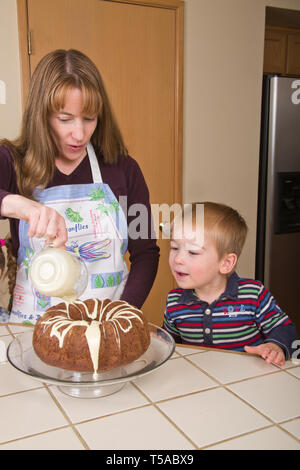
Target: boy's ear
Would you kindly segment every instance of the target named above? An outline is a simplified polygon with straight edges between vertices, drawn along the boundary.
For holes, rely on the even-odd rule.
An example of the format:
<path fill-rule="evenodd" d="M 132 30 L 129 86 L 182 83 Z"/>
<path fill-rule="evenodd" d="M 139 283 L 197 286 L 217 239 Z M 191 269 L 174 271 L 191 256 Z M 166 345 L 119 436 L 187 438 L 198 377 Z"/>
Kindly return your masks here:
<path fill-rule="evenodd" d="M 220 270 L 221 274 L 229 274 L 234 268 L 237 262 L 237 255 L 234 253 L 225 254 L 221 261 L 220 266 Z"/>

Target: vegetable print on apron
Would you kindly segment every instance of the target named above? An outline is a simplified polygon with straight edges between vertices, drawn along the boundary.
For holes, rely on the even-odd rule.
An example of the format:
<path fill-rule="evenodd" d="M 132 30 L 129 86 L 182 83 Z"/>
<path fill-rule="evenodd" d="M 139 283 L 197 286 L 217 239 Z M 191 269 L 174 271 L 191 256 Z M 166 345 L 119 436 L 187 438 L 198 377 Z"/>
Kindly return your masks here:
<path fill-rule="evenodd" d="M 101 173 L 93 147 L 89 142 L 87 150 L 93 178 L 93 184 L 68 185 L 58 186 L 36 191 L 35 196 L 37 201 L 54 209 L 64 217 L 68 233 L 67 250 L 80 255 L 86 264 L 89 278 L 87 287 L 80 299 L 96 298 L 116 300 L 120 298 L 124 289 L 128 275 L 128 271 L 124 258 L 128 242 L 128 233 L 126 217 L 114 194 L 108 184 L 103 183 Z M 20 220 L 19 229 L 19 235 L 20 245 L 18 253 L 18 269 L 10 322 L 35 324 L 37 320 L 48 308 L 61 302 L 61 298 L 44 296 L 34 288 L 28 277 L 28 270 L 31 257 L 37 252 L 44 248 L 44 240 L 36 237 L 31 238 L 27 236 L 29 225 L 25 222 Z"/>

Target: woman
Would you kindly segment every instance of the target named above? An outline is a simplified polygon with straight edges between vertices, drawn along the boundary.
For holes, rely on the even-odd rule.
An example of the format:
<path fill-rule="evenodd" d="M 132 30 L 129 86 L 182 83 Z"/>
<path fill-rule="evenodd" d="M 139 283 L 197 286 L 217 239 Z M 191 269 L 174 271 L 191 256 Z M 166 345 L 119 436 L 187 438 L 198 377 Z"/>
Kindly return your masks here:
<path fill-rule="evenodd" d="M 21 135 L 14 143 L 4 139 L 0 144 L 0 217 L 9 219 L 14 252 L 17 257 L 18 268 L 10 321 L 35 323 L 38 317 L 50 306 L 58 303 L 60 299 L 43 296 L 33 288 L 28 278 L 28 266 L 32 255 L 50 241 L 57 247 L 64 247 L 81 255 L 86 262 L 89 274 L 89 283 L 83 298 L 95 297 L 116 299 L 120 298 L 138 307 L 142 306 L 153 284 L 157 271 L 159 251 L 155 240 L 151 239 L 151 214 L 148 190 L 139 166 L 128 154 L 112 112 L 100 74 L 93 62 L 81 52 L 73 50 L 57 50 L 46 55 L 39 63 L 32 77 L 22 123 Z M 147 207 L 149 236 L 145 238 L 130 239 L 127 228 L 131 221 L 118 202 L 120 196 L 125 197 L 128 209 L 132 204 L 139 203 Z M 129 274 L 123 257 L 128 247 L 130 255 L 131 268 Z"/>

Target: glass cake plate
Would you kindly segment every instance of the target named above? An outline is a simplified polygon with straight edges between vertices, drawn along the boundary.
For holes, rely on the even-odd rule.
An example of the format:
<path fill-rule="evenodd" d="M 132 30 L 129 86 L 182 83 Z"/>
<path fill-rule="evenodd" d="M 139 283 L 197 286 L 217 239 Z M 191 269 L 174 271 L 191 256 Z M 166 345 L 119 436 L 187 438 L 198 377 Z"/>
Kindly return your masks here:
<path fill-rule="evenodd" d="M 9 344 L 7 351 L 7 357 L 9 362 L 19 371 L 35 379 L 48 384 L 54 384 L 64 393 L 71 396 L 81 398 L 96 398 L 105 396 L 117 392 L 124 386 L 126 382 L 140 377 L 153 371 L 162 365 L 170 358 L 174 351 L 175 345 L 173 338 L 164 330 L 151 323 L 149 324 L 150 334 L 150 344 L 146 352 L 139 358 L 135 361 L 127 365 L 107 371 L 102 371 L 96 374 L 85 372 L 81 372 L 71 371 L 48 365 L 41 361 L 35 353 L 32 344 L 33 329 L 18 336 Z"/>

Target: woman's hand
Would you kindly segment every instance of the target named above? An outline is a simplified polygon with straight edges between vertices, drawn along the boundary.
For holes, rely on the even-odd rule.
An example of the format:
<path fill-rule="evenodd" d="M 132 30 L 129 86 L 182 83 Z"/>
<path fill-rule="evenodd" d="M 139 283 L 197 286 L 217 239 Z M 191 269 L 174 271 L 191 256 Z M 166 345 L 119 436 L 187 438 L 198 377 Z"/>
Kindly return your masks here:
<path fill-rule="evenodd" d="M 20 219 L 26 221 L 29 225 L 28 236 L 31 237 L 46 238 L 46 243 L 53 243 L 53 247 L 64 247 L 68 239 L 68 235 L 64 218 L 59 213 L 53 209 L 19 195 L 9 194 L 3 198 L 1 208 L 1 215 L 7 217 Z"/>
<path fill-rule="evenodd" d="M 264 359 L 265 359 L 267 363 L 272 363 L 283 366 L 285 362 L 285 358 L 284 353 L 281 347 L 276 344 L 271 342 L 267 342 L 254 347 L 246 346 L 244 347 L 245 351 L 250 354 L 254 354 L 259 355 Z"/>

